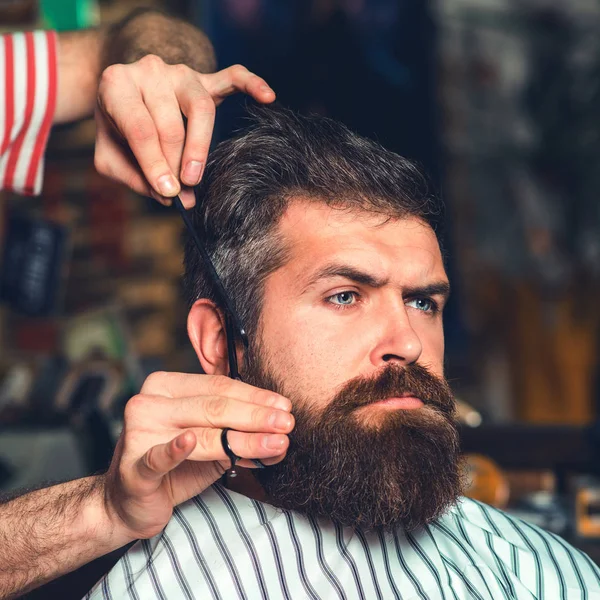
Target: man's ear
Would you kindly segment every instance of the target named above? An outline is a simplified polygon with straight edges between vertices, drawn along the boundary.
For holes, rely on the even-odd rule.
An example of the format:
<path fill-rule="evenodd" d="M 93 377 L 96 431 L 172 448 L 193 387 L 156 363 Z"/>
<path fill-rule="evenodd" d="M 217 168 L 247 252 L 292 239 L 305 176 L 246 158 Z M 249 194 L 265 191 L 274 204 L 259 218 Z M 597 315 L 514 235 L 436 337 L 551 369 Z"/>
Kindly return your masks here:
<path fill-rule="evenodd" d="M 205 373 L 215 375 L 228 375 L 227 345 L 223 313 L 218 309 L 215 303 L 208 299 L 199 299 L 192 306 L 188 315 L 187 325 L 188 335 Z"/>

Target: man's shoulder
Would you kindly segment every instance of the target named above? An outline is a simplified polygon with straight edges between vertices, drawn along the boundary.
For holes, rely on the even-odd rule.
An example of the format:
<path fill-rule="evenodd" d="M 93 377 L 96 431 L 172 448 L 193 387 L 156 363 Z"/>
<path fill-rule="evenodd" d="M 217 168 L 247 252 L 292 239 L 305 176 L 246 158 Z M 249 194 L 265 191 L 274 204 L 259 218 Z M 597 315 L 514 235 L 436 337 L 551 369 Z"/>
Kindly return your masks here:
<path fill-rule="evenodd" d="M 522 551 L 551 555 L 553 553 L 560 552 L 572 555 L 583 554 L 561 537 L 521 518 L 487 504 L 463 496 L 459 501 L 439 522 L 442 527 L 452 527 L 462 538 L 470 540 L 472 536 L 481 536 L 491 543 L 503 543 L 517 548 Z"/>
<path fill-rule="evenodd" d="M 588 556 L 557 535 L 515 516 L 483 503 L 462 497 L 457 504 L 432 526 L 433 530 L 437 530 L 460 552 L 470 551 L 477 557 L 474 562 L 521 577 L 526 573 L 528 578 L 537 579 L 537 586 L 545 587 L 551 583 L 559 588 L 584 588 L 600 591 L 600 569 Z"/>

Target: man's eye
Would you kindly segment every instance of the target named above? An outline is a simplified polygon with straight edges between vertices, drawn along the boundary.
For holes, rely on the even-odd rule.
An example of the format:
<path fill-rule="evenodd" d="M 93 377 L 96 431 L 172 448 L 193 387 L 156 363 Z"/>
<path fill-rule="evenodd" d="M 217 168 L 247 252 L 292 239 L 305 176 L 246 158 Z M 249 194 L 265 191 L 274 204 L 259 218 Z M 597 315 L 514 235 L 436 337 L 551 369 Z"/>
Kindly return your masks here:
<path fill-rule="evenodd" d="M 415 308 L 424 312 L 435 312 L 437 308 L 437 304 L 433 300 L 429 298 L 416 298 L 406 303 L 406 305 Z"/>
<path fill-rule="evenodd" d="M 334 295 L 327 298 L 327 301 L 335 305 L 342 306 L 346 306 L 354 304 L 356 300 L 356 292 L 345 291 Z"/>

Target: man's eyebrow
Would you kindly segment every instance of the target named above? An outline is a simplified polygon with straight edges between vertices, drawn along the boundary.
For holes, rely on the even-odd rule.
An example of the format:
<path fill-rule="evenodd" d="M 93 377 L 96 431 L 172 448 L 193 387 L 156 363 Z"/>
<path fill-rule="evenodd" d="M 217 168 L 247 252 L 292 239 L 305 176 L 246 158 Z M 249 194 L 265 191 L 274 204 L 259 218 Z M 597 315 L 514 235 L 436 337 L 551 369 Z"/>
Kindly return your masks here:
<path fill-rule="evenodd" d="M 389 282 L 389 278 L 379 278 L 358 268 L 344 264 L 329 264 L 315 272 L 309 279 L 306 284 L 306 289 L 310 288 L 322 279 L 328 279 L 336 277 L 340 277 L 348 279 L 357 283 L 375 288 L 383 287 Z"/>
<path fill-rule="evenodd" d="M 422 286 L 407 287 L 403 289 L 403 294 L 405 297 L 414 298 L 421 296 L 434 296 L 438 295 L 443 297 L 445 301 L 449 297 L 451 288 L 449 283 L 446 281 L 441 281 Z"/>
<path fill-rule="evenodd" d="M 344 264 L 330 264 L 320 269 L 312 275 L 308 281 L 305 289 L 308 289 L 321 280 L 337 277 L 341 277 L 373 288 L 379 288 L 384 286 L 389 283 L 389 277 L 379 277 L 352 266 Z M 403 296 L 407 297 L 430 296 L 440 295 L 446 300 L 450 294 L 450 285 L 447 280 L 443 280 L 420 286 L 407 287 L 403 288 Z"/>

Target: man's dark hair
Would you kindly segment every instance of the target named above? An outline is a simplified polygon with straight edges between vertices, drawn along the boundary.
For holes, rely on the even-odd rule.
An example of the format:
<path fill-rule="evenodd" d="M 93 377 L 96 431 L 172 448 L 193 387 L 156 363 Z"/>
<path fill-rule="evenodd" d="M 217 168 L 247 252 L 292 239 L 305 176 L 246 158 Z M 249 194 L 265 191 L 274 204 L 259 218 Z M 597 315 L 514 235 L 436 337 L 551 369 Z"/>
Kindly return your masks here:
<path fill-rule="evenodd" d="M 286 249 L 276 233 L 278 223 L 290 201 L 298 197 L 349 210 L 367 211 L 391 218 L 417 217 L 430 225 L 441 243 L 443 205 L 432 191 L 427 179 L 414 163 L 351 131 L 341 123 L 321 116 L 303 116 L 279 107 L 251 108 L 252 124 L 245 132 L 218 145 L 209 158 L 202 181 L 196 190 L 196 202 L 192 219 L 237 310 L 248 333 L 254 333 L 259 321 L 264 278 L 286 262 Z M 209 298 L 219 303 L 199 254 L 189 238 L 185 247 L 185 267 L 184 288 L 190 305 L 199 298 Z"/>

